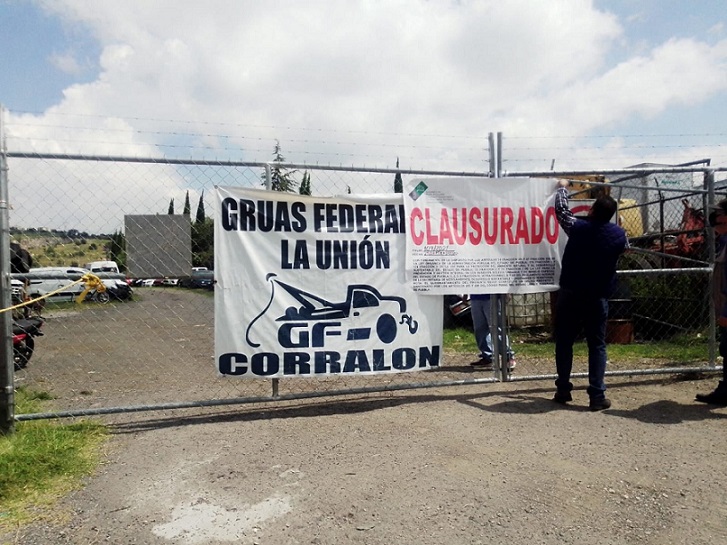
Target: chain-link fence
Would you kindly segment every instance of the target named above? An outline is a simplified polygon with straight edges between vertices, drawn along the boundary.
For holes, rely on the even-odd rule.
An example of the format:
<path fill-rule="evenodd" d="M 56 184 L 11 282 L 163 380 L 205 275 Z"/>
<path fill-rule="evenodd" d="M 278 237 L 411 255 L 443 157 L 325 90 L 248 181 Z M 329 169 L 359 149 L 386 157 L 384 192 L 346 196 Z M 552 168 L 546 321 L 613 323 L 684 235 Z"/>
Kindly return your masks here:
<path fill-rule="evenodd" d="M 440 369 L 417 373 L 299 379 L 245 380 L 217 377 L 214 362 L 213 240 L 211 226 L 216 218 L 212 199 L 214 186 L 264 187 L 275 176 L 286 176 L 297 184 L 306 179 L 312 195 L 324 196 L 351 193 L 390 193 L 406 176 L 484 176 L 488 173 L 375 169 L 286 164 L 245 163 L 37 154 L 10 154 L 3 158 L 7 165 L 6 178 L 10 200 L 9 224 L 12 238 L 33 255 L 34 267 L 61 269 L 69 283 L 80 278 L 87 263 L 107 260 L 121 264 L 125 289 L 116 274 L 100 274 L 112 299 L 108 303 L 90 293 L 78 304 L 79 289 L 55 293 L 32 311 L 46 318 L 29 364 L 15 373 L 14 385 L 50 392 L 55 409 L 51 414 L 17 415 L 18 419 L 230 404 L 452 385 L 495 382 L 495 375 L 474 374 L 467 362 L 446 352 Z M 518 175 L 573 177 L 575 183 L 590 183 L 579 196 L 589 199 L 594 191 L 609 190 L 619 203 L 619 219 L 628 232 L 633 250 L 621 258 L 618 289 L 611 303 L 608 340 L 629 347 L 653 346 L 654 359 L 640 368 L 616 370 L 625 374 L 709 370 L 714 364 L 715 323 L 712 302 L 714 238 L 705 226 L 705 206 L 722 192 L 711 171 L 702 165 L 670 169 L 646 165 L 623 172 L 597 173 L 602 178 L 584 178 L 584 173 L 522 173 Z M 155 272 L 134 264 L 126 270 L 129 216 L 188 217 L 188 246 L 194 271 L 167 275 L 160 264 Z M 506 309 L 512 335 L 525 340 L 537 332 L 546 337 L 550 329 L 551 297 L 550 293 L 511 296 Z M 554 366 L 551 359 L 529 355 L 526 342 L 518 346 L 518 368 L 511 380 L 550 378 Z M 444 297 L 445 327 L 469 326 L 466 301 Z M 698 344 L 701 352 L 674 367 L 671 353 L 659 354 L 664 342 Z M 50 283 L 31 274 L 24 276 L 30 296 L 48 294 Z"/>

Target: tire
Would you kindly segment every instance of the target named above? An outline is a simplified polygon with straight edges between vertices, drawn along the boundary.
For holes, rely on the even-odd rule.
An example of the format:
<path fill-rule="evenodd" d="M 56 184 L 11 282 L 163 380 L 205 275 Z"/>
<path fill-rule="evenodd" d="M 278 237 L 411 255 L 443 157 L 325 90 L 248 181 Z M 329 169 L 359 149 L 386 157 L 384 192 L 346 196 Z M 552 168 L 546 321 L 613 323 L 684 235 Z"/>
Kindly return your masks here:
<path fill-rule="evenodd" d="M 110 295 L 107 290 L 103 292 L 96 292 L 94 296 L 94 300 L 99 303 L 105 304 L 110 302 Z"/>
<path fill-rule="evenodd" d="M 389 314 L 384 314 L 378 318 L 376 326 L 377 335 L 382 342 L 388 344 L 395 340 L 397 333 L 397 322 L 395 318 Z"/>

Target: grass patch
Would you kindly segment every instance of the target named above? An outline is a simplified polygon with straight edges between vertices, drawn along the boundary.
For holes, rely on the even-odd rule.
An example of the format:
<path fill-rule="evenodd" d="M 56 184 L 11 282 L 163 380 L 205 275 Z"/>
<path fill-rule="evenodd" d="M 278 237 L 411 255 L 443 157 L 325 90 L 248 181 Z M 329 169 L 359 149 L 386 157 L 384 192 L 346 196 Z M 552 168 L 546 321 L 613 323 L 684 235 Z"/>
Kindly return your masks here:
<path fill-rule="evenodd" d="M 608 358 L 622 362 L 636 362 L 646 359 L 666 359 L 676 363 L 685 363 L 697 361 L 704 361 L 708 350 L 708 340 L 704 334 L 695 333 L 676 336 L 667 340 L 643 342 L 634 342 L 630 344 L 608 344 Z M 550 340 L 534 340 L 526 330 L 513 330 L 511 334 L 511 344 L 519 358 L 554 358 L 555 344 Z M 478 354 L 478 350 L 472 330 L 463 328 L 444 329 L 443 349 L 454 352 Z M 574 343 L 574 357 L 586 357 L 588 352 L 585 340 Z"/>
<path fill-rule="evenodd" d="M 83 304 L 79 304 L 73 301 L 51 301 L 46 299 L 45 301 L 44 310 L 79 310 L 79 311 L 83 308 Z"/>
<path fill-rule="evenodd" d="M 41 507 L 50 505 L 67 492 L 79 486 L 82 478 L 90 474 L 98 464 L 107 435 L 106 427 L 94 421 L 80 421 L 69 424 L 61 424 L 56 421 L 40 420 L 17 423 L 13 435 L 0 436 L 0 530 L 7 530 L 43 517 L 47 511 Z M 43 392 L 31 392 L 19 387 L 16 396 L 16 413 L 30 413 L 40 411 L 50 396 Z"/>
<path fill-rule="evenodd" d="M 443 329 L 443 346 L 445 350 L 461 353 L 468 352 L 480 353 L 474 337 L 473 331 L 465 328 L 456 328 L 452 329 Z"/>

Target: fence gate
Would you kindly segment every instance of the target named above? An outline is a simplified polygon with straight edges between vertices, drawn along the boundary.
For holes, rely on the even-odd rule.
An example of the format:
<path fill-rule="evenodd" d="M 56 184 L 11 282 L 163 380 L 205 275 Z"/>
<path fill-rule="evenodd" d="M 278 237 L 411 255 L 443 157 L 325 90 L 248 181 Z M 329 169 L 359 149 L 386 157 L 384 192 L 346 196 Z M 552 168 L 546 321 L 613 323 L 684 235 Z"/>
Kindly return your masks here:
<path fill-rule="evenodd" d="M 132 294 L 128 298 L 112 272 L 107 275 L 112 301 L 73 303 L 77 288 L 55 294 L 39 312 L 46 320 L 30 363 L 23 369 L 5 375 L 5 384 L 50 393 L 54 409 L 50 413 L 14 415 L 15 420 L 274 401 L 302 398 L 496 382 L 495 374 L 473 373 L 466 357 L 445 352 L 440 370 L 377 376 L 266 380 L 218 379 L 213 360 L 214 303 L 210 281 L 212 258 L 213 186 L 263 187 L 281 168 L 307 175 L 313 195 L 392 192 L 396 176 L 484 176 L 489 174 L 332 167 L 289 164 L 242 163 L 113 156 L 80 156 L 2 152 L 2 199 L 13 207 L 3 211 L 2 252 L 6 252 L 12 239 L 32 253 L 35 267 L 63 267 L 71 284 L 88 257 L 125 262 L 124 234 L 132 217 L 158 215 L 159 219 L 136 231 L 134 244 L 144 246 L 144 233 L 151 229 L 164 230 L 165 244 L 147 249 L 151 257 L 167 251 L 165 264 L 175 275 L 149 275 L 147 270 L 130 276 Z M 699 344 L 698 356 L 674 361 L 672 351 L 640 369 L 613 368 L 613 373 L 638 374 L 709 371 L 714 369 L 714 311 L 711 303 L 714 239 L 704 224 L 705 205 L 721 197 L 722 188 L 715 189 L 714 170 L 692 167 L 601 172 L 609 181 L 594 188 L 607 186 L 620 203 L 619 217 L 627 229 L 633 250 L 620 263 L 619 290 L 611 304 L 610 333 L 613 342 L 652 345 L 655 351 L 664 346 Z M 527 338 L 531 331 L 549 329 L 550 294 L 512 298 L 508 304 L 511 331 L 519 338 Z M 539 380 L 552 378 L 553 360 L 529 356 L 527 344 L 519 344 L 517 371 L 506 380 Z M 187 275 L 177 267 L 187 247 L 197 271 Z M 565 177 L 595 173 L 511 173 L 507 176 Z M 179 225 L 187 224 L 189 238 L 178 243 Z M 10 289 L 3 283 L 4 304 L 10 306 Z M 586 368 L 581 361 L 574 370 L 582 376 Z M 6 388 L 5 403 L 12 397 Z"/>

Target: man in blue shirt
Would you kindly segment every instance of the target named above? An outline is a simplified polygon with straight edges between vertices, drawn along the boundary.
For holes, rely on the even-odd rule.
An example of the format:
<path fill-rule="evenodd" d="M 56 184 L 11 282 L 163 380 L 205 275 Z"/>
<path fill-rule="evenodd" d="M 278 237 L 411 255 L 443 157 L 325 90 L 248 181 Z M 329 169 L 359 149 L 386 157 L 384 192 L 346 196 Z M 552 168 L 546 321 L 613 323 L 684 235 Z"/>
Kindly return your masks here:
<path fill-rule="evenodd" d="M 568 237 L 562 260 L 560 282 L 555 311 L 555 352 L 557 376 L 555 383 L 557 390 L 552 401 L 563 404 L 572 401 L 572 384 L 570 380 L 573 361 L 573 345 L 580 330 L 584 327 L 588 348 L 588 363 L 589 385 L 587 389 L 590 410 L 597 411 L 609 408 L 612 404 L 605 396 L 606 387 L 604 381 L 607 357 L 606 346 L 606 327 L 608 312 L 608 299 L 616 283 L 616 267 L 618 259 L 628 245 L 626 234 L 623 228 L 611 222 L 617 208 L 615 200 L 609 196 L 600 196 L 592 205 L 587 219 L 577 219 L 569 209 L 568 180 L 559 180 L 555 199 L 555 210 L 560 225 Z"/>

